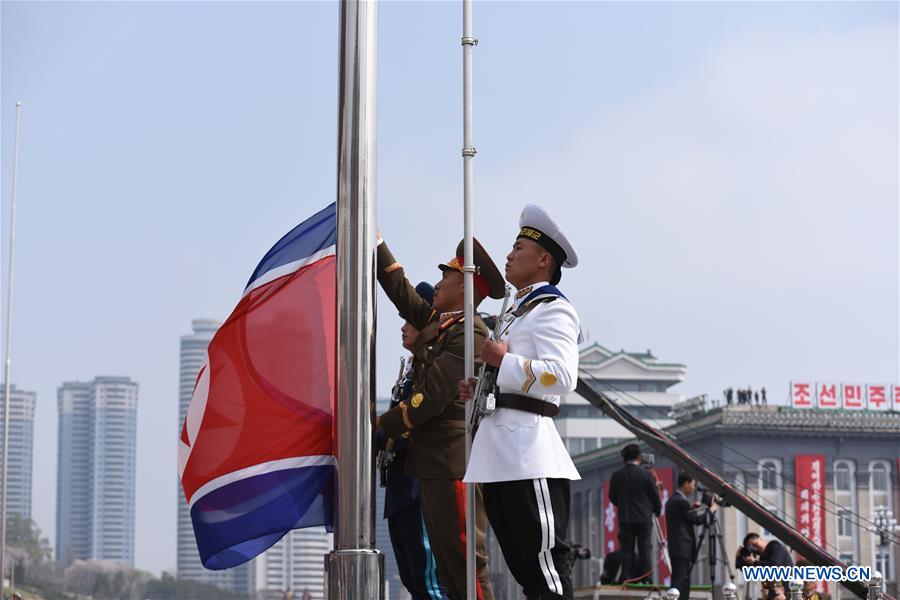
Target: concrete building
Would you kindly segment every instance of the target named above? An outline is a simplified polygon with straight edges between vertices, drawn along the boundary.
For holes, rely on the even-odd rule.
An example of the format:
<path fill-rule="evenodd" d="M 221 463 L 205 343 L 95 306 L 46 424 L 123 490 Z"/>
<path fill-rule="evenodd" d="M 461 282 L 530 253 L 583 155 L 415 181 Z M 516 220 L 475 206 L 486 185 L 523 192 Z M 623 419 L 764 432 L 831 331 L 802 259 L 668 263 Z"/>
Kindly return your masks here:
<path fill-rule="evenodd" d="M 684 380 L 686 368 L 683 364 L 662 362 L 649 351 L 641 352 L 612 351 L 595 342 L 582 348 L 579 360 L 580 375 L 596 389 L 615 399 L 634 414 L 650 421 L 654 426 L 665 427 L 674 423 L 667 415 L 675 404 L 683 400 L 683 395 L 668 390 Z M 553 419 L 570 455 L 575 456 L 631 436 L 627 431 L 575 393 L 562 398 L 560 413 Z"/>
<path fill-rule="evenodd" d="M 298 599 L 323 600 L 325 557 L 333 548 L 333 534 L 326 532 L 323 527 L 317 527 L 291 531 L 254 561 L 253 574 L 253 583 L 257 598 L 279 600 L 285 597 L 285 592 L 293 591 L 293 597 Z"/>
<path fill-rule="evenodd" d="M 19 515 L 27 519 L 31 518 L 33 459 L 33 436 L 36 393 L 17 389 L 15 385 L 10 385 L 10 391 L 8 465 L 7 511 L 9 515 Z M 0 383 L 0 416 L 5 409 L 5 385 Z M 2 460 L 3 436 L 2 425 L 0 425 L 0 460 Z"/>
<path fill-rule="evenodd" d="M 180 480 L 175 476 L 175 491 L 177 511 L 176 534 L 176 577 L 210 584 L 236 592 L 249 594 L 254 590 L 252 562 L 228 570 L 214 571 L 203 568 L 197 548 L 189 511 Z M 176 436 L 180 435 L 198 373 L 206 358 L 207 348 L 215 333 L 221 325 L 219 321 L 208 319 L 196 319 L 192 321 L 192 332 L 180 337 L 179 378 L 179 409 Z"/>
<path fill-rule="evenodd" d="M 900 496 L 898 477 L 900 449 L 900 414 L 893 412 L 803 410 L 772 406 L 735 406 L 717 407 L 670 426 L 668 431 L 682 448 L 799 530 L 808 519 L 800 514 L 808 497 L 808 487 L 797 483 L 811 457 L 821 464 L 823 498 L 815 512 L 823 515 L 822 547 L 847 563 L 875 567 L 884 573 L 889 592 L 897 592 L 898 561 L 896 544 L 881 548 L 872 523 L 874 510 L 882 507 L 895 512 Z M 569 538 L 588 547 L 596 558 L 618 543 L 611 533 L 615 514 L 604 502 L 604 485 L 622 464 L 619 452 L 624 442 L 581 455 L 574 460 L 583 479 L 572 484 L 572 512 Z M 728 559 L 733 564 L 735 551 L 748 531 L 768 535 L 764 528 L 729 506 L 719 514 Z M 599 580 L 599 561 L 580 561 L 575 570 L 575 586 L 592 586 Z M 693 572 L 693 583 L 709 583 L 706 545 Z M 655 471 L 673 477 L 679 470 L 664 457 L 656 456 Z M 828 590 L 833 596 L 849 598 L 853 595 L 832 583 Z M 716 575 L 717 585 L 727 581 L 727 572 L 720 562 Z M 739 574 L 737 582 L 743 598 L 745 587 Z"/>
<path fill-rule="evenodd" d="M 134 566 L 136 440 L 138 385 L 127 377 L 100 376 L 89 382 L 65 382 L 58 390 L 59 428 L 57 488 L 57 561 L 66 566 L 76 559 L 104 560 Z"/>

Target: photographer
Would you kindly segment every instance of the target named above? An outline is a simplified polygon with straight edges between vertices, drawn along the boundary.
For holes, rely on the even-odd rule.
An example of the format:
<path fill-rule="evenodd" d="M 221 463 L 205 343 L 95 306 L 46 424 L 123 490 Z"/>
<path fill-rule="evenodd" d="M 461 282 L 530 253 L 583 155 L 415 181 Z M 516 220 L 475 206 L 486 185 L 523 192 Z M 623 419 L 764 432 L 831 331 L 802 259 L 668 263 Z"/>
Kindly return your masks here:
<path fill-rule="evenodd" d="M 767 541 L 756 533 L 749 533 L 744 539 L 742 546 L 738 547 L 735 565 L 738 569 L 744 566 L 794 566 L 793 561 L 786 547 L 780 541 L 773 539 Z M 784 595 L 784 582 L 763 582 L 763 598 L 770 600 L 777 600 Z"/>
<path fill-rule="evenodd" d="M 658 489 L 651 474 L 641 467 L 641 449 L 635 444 L 627 444 L 621 452 L 625 465 L 613 473 L 610 483 L 609 496 L 611 503 L 618 508 L 619 536 L 623 574 L 626 581 L 641 582 L 648 581 L 652 570 L 651 541 L 653 517 L 659 515 L 662 507 Z"/>
<path fill-rule="evenodd" d="M 780 541 L 773 539 L 767 541 L 756 533 L 749 533 L 744 539 L 742 547 L 738 549 L 740 566 L 746 565 L 771 566 L 782 566 L 793 567 L 794 563 L 786 547 Z"/>
<path fill-rule="evenodd" d="M 711 497 L 708 510 L 700 501 L 691 501 L 697 488 L 696 481 L 688 474 L 683 472 L 678 475 L 676 491 L 666 504 L 665 511 L 668 540 L 668 551 L 672 567 L 671 585 L 680 591 L 679 600 L 689 600 L 691 573 L 696 549 L 695 526 L 705 523 L 707 511 L 715 513 L 718 508 L 715 497 Z"/>

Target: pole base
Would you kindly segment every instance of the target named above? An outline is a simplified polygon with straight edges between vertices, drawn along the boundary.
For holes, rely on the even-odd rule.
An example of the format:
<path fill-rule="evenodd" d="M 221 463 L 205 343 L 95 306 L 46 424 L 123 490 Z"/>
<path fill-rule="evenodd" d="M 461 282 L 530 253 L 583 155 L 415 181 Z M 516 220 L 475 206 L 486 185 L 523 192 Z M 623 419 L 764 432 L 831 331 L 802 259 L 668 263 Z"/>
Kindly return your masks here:
<path fill-rule="evenodd" d="M 376 550 L 355 549 L 334 551 L 325 556 L 326 567 L 325 592 L 325 600 L 384 600 L 385 596 L 384 567 L 384 555 Z"/>

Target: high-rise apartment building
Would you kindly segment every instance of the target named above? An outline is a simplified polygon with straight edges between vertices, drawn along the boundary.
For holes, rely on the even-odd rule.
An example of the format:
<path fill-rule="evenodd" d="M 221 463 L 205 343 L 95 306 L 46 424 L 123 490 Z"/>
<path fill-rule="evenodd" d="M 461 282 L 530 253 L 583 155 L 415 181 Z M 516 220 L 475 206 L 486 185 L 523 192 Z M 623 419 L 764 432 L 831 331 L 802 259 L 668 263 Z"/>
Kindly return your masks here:
<path fill-rule="evenodd" d="M 285 592 L 292 591 L 294 598 L 300 599 L 323 600 L 325 555 L 331 551 L 333 544 L 333 534 L 327 533 L 323 526 L 290 531 L 278 542 L 255 560 L 254 585 L 256 597 L 277 600 L 285 597 Z"/>
<path fill-rule="evenodd" d="M 139 385 L 127 377 L 100 376 L 89 382 L 65 382 L 58 390 L 58 411 L 57 536 L 57 561 L 66 566 L 76 559 L 106 560 L 127 565 L 134 565 L 137 404 Z"/>
<path fill-rule="evenodd" d="M 11 399 L 9 413 L 8 475 L 7 510 L 9 515 L 19 515 L 25 518 L 31 518 L 33 457 L 33 434 L 36 393 L 17 389 L 14 385 L 10 385 L 10 395 Z M 0 416 L 5 408 L 4 384 L 0 382 Z M 0 461 L 2 461 L 3 438 L 2 425 L 0 425 Z"/>
<path fill-rule="evenodd" d="M 210 584 L 241 593 L 250 593 L 252 586 L 252 564 L 241 565 L 232 569 L 217 571 L 208 570 L 202 565 L 196 543 L 189 510 L 180 481 L 176 479 L 177 529 L 177 577 Z M 221 323 L 211 319 L 194 319 L 192 323 L 192 333 L 180 337 L 179 386 L 179 419 L 174 435 L 179 437 L 199 371 L 205 360 L 208 346 Z M 171 443 L 175 444 L 178 438 L 174 436 Z"/>

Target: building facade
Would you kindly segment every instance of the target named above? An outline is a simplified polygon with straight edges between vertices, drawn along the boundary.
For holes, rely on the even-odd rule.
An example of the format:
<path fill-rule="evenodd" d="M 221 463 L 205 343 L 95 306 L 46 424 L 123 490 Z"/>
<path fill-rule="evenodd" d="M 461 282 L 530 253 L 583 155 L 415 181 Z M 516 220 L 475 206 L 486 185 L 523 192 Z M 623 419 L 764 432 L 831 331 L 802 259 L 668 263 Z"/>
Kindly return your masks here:
<path fill-rule="evenodd" d="M 65 382 L 58 390 L 58 412 L 57 537 L 56 558 L 64 566 L 77 559 L 105 560 L 130 566 L 134 564 L 136 446 L 138 384 L 126 377 L 100 376 L 89 382 Z"/>
<path fill-rule="evenodd" d="M 263 599 L 280 600 L 286 597 L 286 592 L 292 592 L 295 599 L 322 600 L 324 592 L 324 577 L 325 557 L 333 548 L 333 534 L 326 532 L 324 527 L 316 527 L 291 531 L 254 561 L 253 576 L 253 584 L 256 592 L 255 597 Z"/>
<path fill-rule="evenodd" d="M 33 460 L 33 436 L 36 393 L 17 389 L 15 385 L 10 385 L 9 428 L 7 494 L 7 510 L 9 515 L 19 515 L 27 519 L 31 519 Z M 0 383 L 0 407 L 0 416 L 5 409 L 5 385 Z M 2 460 L 3 436 L 2 427 L 0 427 L 0 460 Z"/>
<path fill-rule="evenodd" d="M 216 571 L 208 570 L 202 565 L 196 543 L 188 506 L 179 480 L 176 476 L 175 491 L 177 512 L 176 533 L 176 577 L 210 584 L 239 593 L 251 594 L 254 589 L 252 562 L 231 569 Z M 207 348 L 215 333 L 221 325 L 219 321 L 208 319 L 196 319 L 192 321 L 192 332 L 180 337 L 179 375 L 179 407 L 177 428 L 174 432 L 175 436 L 180 436 L 182 428 L 199 371 L 207 356 Z M 178 438 L 174 437 L 172 443 L 176 443 Z"/>
<path fill-rule="evenodd" d="M 874 527 L 874 513 L 881 508 L 895 512 L 900 496 L 900 459 L 900 412 L 796 410 L 780 406 L 722 406 L 679 422 L 667 429 L 679 446 L 798 530 L 816 531 L 819 546 L 846 563 L 874 567 L 885 574 L 888 590 L 896 592 L 898 565 L 896 543 L 882 548 Z M 604 498 L 604 489 L 613 472 L 623 465 L 619 453 L 625 442 L 579 456 L 575 460 L 583 479 L 573 483 L 570 539 L 589 548 L 596 559 L 617 548 L 615 511 Z M 731 507 L 720 508 L 719 519 L 727 559 L 733 567 L 735 550 L 749 531 L 768 536 L 766 529 Z M 580 561 L 575 570 L 575 586 L 593 586 L 599 579 L 600 561 Z M 668 494 L 679 469 L 664 457 L 656 456 L 654 468 L 666 484 Z M 708 545 L 703 546 L 693 573 L 693 583 L 709 583 Z M 727 568 L 720 561 L 714 577 L 718 586 L 728 580 Z M 850 598 L 851 594 L 832 583 L 828 590 L 833 596 Z M 655 581 L 663 582 L 665 574 L 658 563 Z M 740 574 L 736 573 L 739 590 L 746 590 Z"/>
<path fill-rule="evenodd" d="M 682 395 L 669 389 L 685 380 L 686 366 L 676 363 L 663 363 L 648 350 L 644 352 L 611 351 L 596 342 L 582 348 L 579 359 L 580 376 L 595 389 L 608 395 L 635 414 L 659 427 L 666 427 L 674 422 L 668 416 L 674 405 L 683 400 Z M 560 412 L 553 420 L 570 454 L 574 456 L 614 443 L 631 435 L 626 430 L 578 395 L 573 393 L 561 399 Z"/>

